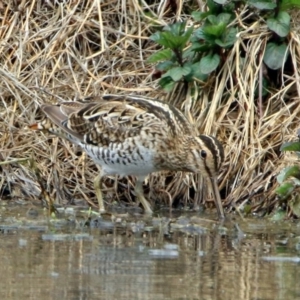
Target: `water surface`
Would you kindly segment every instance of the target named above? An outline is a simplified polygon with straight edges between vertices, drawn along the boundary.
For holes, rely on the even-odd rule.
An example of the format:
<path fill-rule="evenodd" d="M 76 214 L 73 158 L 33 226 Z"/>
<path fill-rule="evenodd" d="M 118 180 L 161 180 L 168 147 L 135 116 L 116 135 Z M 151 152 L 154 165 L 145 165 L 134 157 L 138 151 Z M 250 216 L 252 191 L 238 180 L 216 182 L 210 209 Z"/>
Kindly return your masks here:
<path fill-rule="evenodd" d="M 300 299 L 300 226 L 298 222 L 286 221 L 274 222 L 257 219 L 240 220 L 237 216 L 221 224 L 217 222 L 214 215 L 186 214 L 180 213 L 181 217 L 168 214 L 159 215 L 153 219 L 140 215 L 114 215 L 92 220 L 72 214 L 64 215 L 62 219 L 50 220 L 45 212 L 35 209 L 33 214 L 23 208 L 1 210 L 0 227 L 1 240 L 0 247 L 1 258 L 0 271 L 0 299 L 179 299 L 218 299 L 222 300 L 241 299 L 261 300 L 266 299 Z"/>

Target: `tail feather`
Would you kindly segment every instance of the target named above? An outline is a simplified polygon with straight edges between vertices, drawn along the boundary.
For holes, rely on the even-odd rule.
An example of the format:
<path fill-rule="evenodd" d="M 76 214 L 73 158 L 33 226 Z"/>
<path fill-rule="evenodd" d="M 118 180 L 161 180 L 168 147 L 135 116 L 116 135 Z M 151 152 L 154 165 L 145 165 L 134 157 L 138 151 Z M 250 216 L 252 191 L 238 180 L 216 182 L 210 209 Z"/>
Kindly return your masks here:
<path fill-rule="evenodd" d="M 57 106 L 45 104 L 41 105 L 41 107 L 43 111 L 55 125 L 59 127 L 64 132 L 70 135 L 69 140 L 73 140 L 72 137 L 79 140 L 83 139 L 83 136 L 77 132 L 76 132 L 69 128 L 67 123 L 68 119 L 68 115 L 64 114 L 61 109 L 57 104 Z M 48 129 L 44 127 L 43 129 Z"/>

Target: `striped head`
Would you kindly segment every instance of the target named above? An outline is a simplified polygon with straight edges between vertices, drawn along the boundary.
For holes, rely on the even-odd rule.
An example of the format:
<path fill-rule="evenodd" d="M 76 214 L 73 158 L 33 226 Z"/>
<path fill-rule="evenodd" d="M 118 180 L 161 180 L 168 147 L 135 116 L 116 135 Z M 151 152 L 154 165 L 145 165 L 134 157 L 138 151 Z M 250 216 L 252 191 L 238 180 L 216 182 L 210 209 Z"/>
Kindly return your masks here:
<path fill-rule="evenodd" d="M 219 141 L 215 137 L 205 135 L 201 135 L 195 138 L 196 142 L 191 150 L 192 158 L 191 170 L 195 173 L 201 173 L 204 177 L 209 178 L 211 184 L 217 210 L 220 218 L 224 218 L 224 213 L 219 191 L 217 179 L 218 174 L 222 164 L 224 160 L 224 151 L 223 147 Z"/>
<path fill-rule="evenodd" d="M 222 144 L 215 138 L 211 136 L 203 135 L 198 136 L 200 137 L 196 137 L 197 142 L 198 142 L 200 147 L 197 149 L 199 161 L 200 166 L 197 166 L 206 177 L 214 177 L 218 175 L 221 166 L 224 160 L 224 150 Z"/>

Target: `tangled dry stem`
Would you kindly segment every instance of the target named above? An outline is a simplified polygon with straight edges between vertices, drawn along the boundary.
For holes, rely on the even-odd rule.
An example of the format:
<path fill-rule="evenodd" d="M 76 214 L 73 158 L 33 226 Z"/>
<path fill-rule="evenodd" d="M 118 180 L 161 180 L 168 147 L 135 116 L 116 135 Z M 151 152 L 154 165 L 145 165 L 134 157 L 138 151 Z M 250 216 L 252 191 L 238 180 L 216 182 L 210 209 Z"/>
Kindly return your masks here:
<path fill-rule="evenodd" d="M 26 129 L 27 125 L 35 122 L 41 115 L 39 108 L 40 103 L 76 99 L 108 93 L 136 93 L 166 100 L 181 108 L 202 133 L 217 135 L 225 146 L 226 160 L 220 175 L 221 188 L 225 204 L 228 208 L 241 207 L 246 203 L 251 204 L 253 212 L 265 209 L 270 210 L 276 204 L 274 192 L 277 173 L 293 158 L 281 156 L 279 149 L 282 142 L 295 139 L 295 132 L 299 122 L 299 109 L 300 82 L 298 71 L 300 67 L 300 27 L 293 23 L 289 41 L 292 67 L 295 71 L 288 75 L 283 74 L 279 80 L 283 85 L 270 91 L 271 96 L 260 104 L 256 91 L 265 68 L 262 62 L 264 49 L 270 34 L 262 20 L 247 26 L 246 21 L 248 14 L 247 7 L 237 13 L 236 21 L 243 29 L 234 47 L 228 54 L 220 71 L 206 83 L 196 82 L 189 86 L 178 84 L 174 92 L 168 95 L 161 90 L 153 77 L 153 67 L 145 61 L 158 48 L 148 37 L 161 26 L 184 19 L 193 22 L 189 15 L 184 14 L 187 5 L 202 8 L 202 1 L 179 1 L 175 11 L 166 5 L 167 1 L 152 1 L 124 0 L 98 1 L 91 0 L 49 1 L 17 1 L 3 0 L 0 5 L 1 16 L 0 35 L 0 87 L 0 137 L 1 161 L 27 158 L 36 164 L 13 162 L 2 166 L 0 189 L 2 193 L 8 187 L 14 196 L 35 199 L 40 195 L 41 189 L 35 174 L 38 169 L 47 188 L 58 201 L 84 198 L 93 205 L 94 194 L 92 181 L 98 172 L 97 166 L 76 147 L 65 141 Z M 207 199 L 201 176 L 181 173 L 174 174 L 163 173 L 150 175 L 147 183 L 151 200 L 158 199 L 167 205 L 179 197 L 185 203 L 193 201 L 197 204 L 204 203 Z M 104 181 L 104 188 L 107 202 L 113 201 L 117 192 L 117 198 L 130 197 L 132 189 L 132 178 L 117 181 L 112 177 Z"/>

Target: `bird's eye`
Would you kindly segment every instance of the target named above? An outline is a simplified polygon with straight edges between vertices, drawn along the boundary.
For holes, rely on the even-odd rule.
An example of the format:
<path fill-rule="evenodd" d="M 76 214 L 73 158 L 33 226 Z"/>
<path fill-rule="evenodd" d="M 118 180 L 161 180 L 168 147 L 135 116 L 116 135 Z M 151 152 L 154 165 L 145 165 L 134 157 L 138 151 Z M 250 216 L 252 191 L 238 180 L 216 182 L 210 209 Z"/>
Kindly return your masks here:
<path fill-rule="evenodd" d="M 207 156 L 207 152 L 205 150 L 201 150 L 200 154 L 202 158 L 206 158 Z"/>

